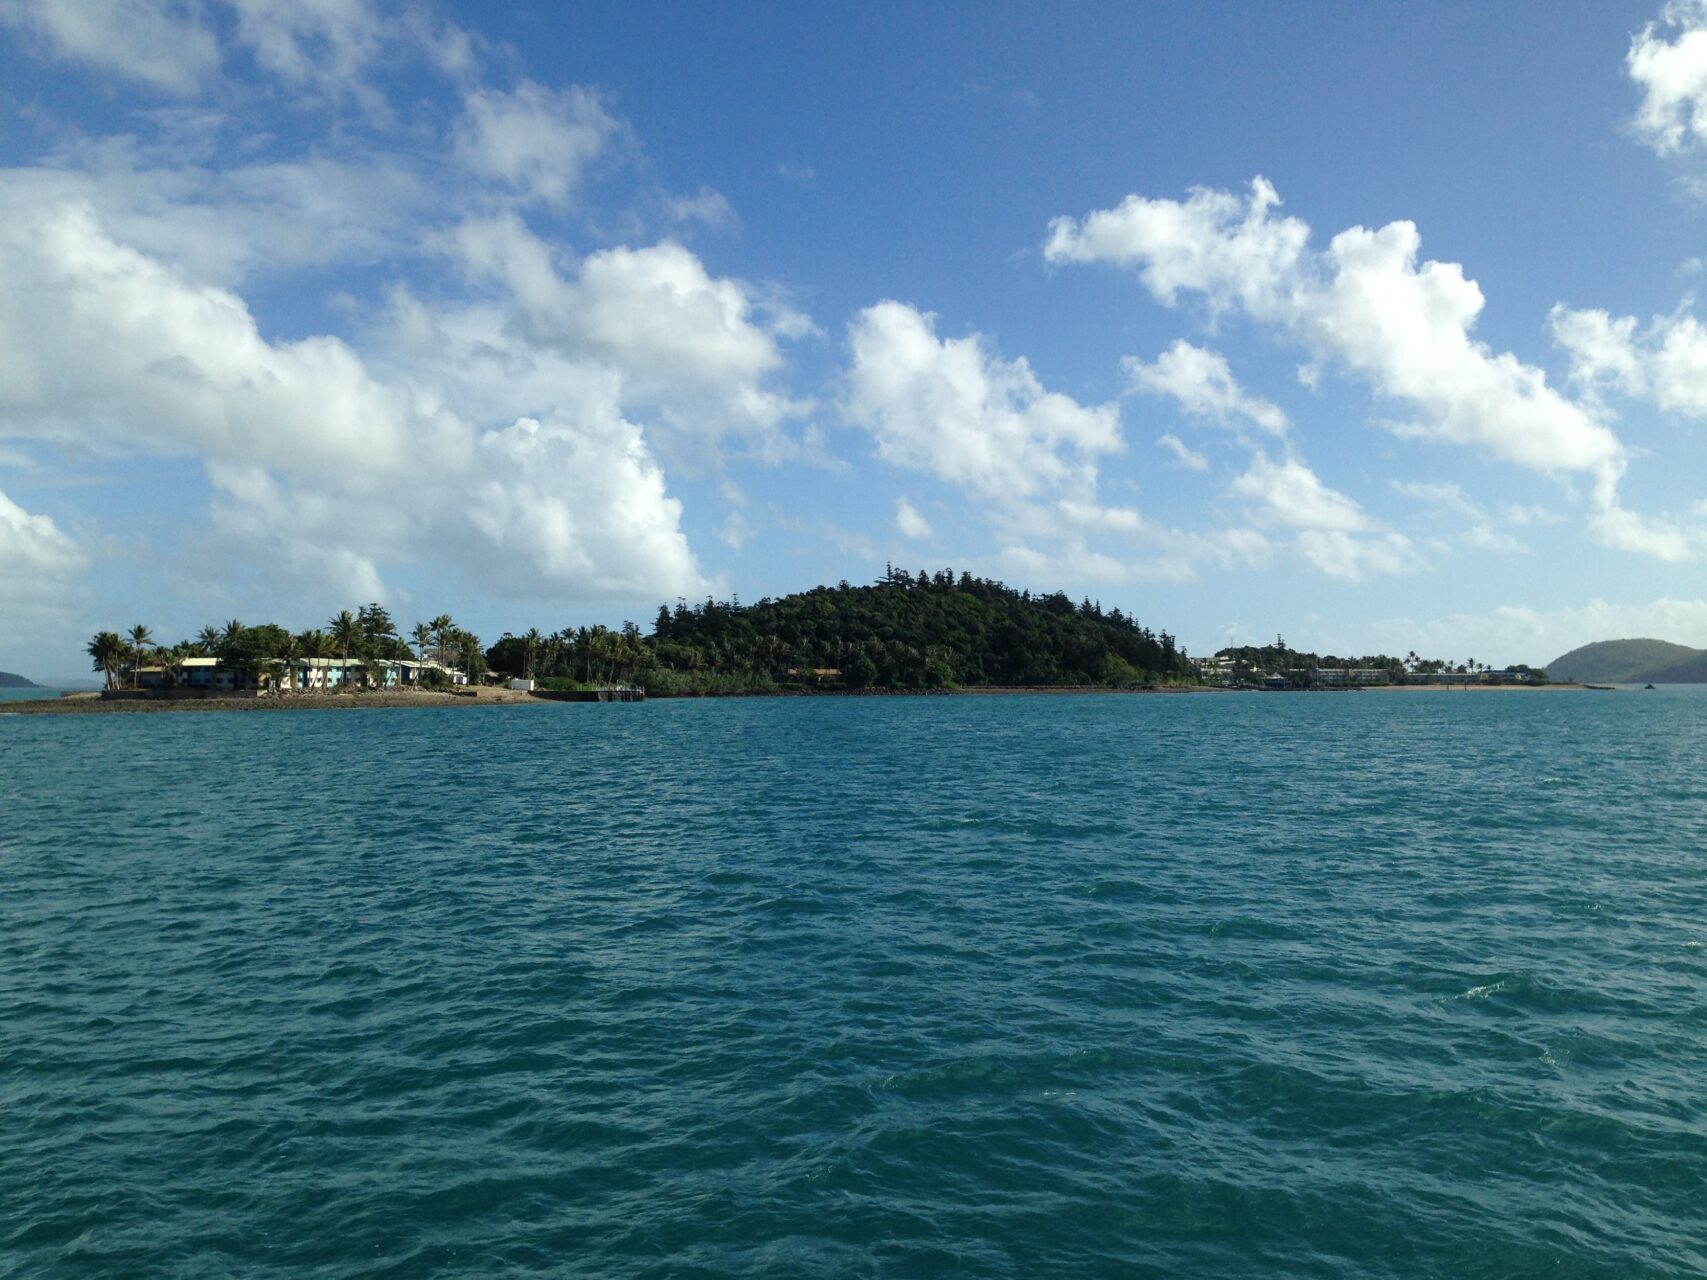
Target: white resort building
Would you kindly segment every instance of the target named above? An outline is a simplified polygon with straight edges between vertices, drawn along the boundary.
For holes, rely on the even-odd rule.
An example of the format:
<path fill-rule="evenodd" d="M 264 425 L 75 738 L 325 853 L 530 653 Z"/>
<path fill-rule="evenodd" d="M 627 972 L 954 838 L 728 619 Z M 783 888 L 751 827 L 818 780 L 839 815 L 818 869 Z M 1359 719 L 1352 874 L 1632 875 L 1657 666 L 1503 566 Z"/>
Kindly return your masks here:
<path fill-rule="evenodd" d="M 138 668 L 134 684 L 140 689 L 161 691 L 248 692 L 334 691 L 373 688 L 412 688 L 432 679 L 435 671 L 444 684 L 467 685 L 467 675 L 437 662 L 402 659 L 371 660 L 334 658 L 300 658 L 288 665 L 277 659 L 268 660 L 254 676 L 209 657 L 190 657 Z"/>
<path fill-rule="evenodd" d="M 463 685 L 468 681 L 464 674 L 435 661 L 422 662 L 414 660 L 379 660 L 371 662 L 338 658 L 302 658 L 297 661 L 295 670 L 296 688 L 303 690 L 317 690 L 372 687 L 399 688 L 417 687 L 433 671 L 440 673 L 445 683 Z"/>

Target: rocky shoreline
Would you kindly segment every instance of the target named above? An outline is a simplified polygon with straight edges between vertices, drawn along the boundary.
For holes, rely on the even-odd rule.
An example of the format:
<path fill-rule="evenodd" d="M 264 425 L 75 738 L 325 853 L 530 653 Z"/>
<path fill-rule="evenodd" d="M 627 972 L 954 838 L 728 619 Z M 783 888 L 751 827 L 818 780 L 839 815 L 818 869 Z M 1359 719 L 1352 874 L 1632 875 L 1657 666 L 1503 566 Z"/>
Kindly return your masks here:
<path fill-rule="evenodd" d="M 363 692 L 351 694 L 298 693 L 264 697 L 154 698 L 142 697 L 104 698 L 99 693 L 78 693 L 52 698 L 0 702 L 0 714 L 125 714 L 210 711 L 271 712 L 545 705 L 558 699 L 502 689 L 482 689 L 466 692 Z M 713 694 L 653 694 L 654 699 L 673 700 L 743 697 L 783 697 L 1054 696 L 1100 694 L 1225 694 L 1251 691 L 1200 685 L 1196 686 L 1164 686 L 1146 689 L 1085 686 L 972 686 L 943 690 L 866 689 L 860 690 L 759 690 Z M 1509 692 L 1521 690 L 1580 690 L 1585 686 L 1567 683 L 1537 686 L 1385 686 L 1329 692 Z"/>
<path fill-rule="evenodd" d="M 102 698 L 98 693 L 74 694 L 53 698 L 0 702 L 0 714 L 133 714 L 212 711 L 271 712 L 541 705 L 541 700 L 507 690 L 485 689 L 460 694 L 426 691 L 401 693 L 365 692 L 350 694 L 299 693 L 265 697 L 147 698 Z"/>

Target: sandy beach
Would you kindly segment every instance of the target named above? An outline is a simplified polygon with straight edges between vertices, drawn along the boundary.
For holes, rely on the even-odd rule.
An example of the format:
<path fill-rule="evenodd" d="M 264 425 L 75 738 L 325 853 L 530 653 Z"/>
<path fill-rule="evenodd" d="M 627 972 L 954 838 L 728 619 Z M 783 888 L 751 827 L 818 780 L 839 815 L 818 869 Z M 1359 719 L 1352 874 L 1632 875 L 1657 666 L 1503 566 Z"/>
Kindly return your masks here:
<path fill-rule="evenodd" d="M 1578 683 L 1558 683 L 1535 685 L 1507 684 L 1398 685 L 1366 686 L 1361 691 L 1383 693 L 1527 693 L 1600 691 Z"/>

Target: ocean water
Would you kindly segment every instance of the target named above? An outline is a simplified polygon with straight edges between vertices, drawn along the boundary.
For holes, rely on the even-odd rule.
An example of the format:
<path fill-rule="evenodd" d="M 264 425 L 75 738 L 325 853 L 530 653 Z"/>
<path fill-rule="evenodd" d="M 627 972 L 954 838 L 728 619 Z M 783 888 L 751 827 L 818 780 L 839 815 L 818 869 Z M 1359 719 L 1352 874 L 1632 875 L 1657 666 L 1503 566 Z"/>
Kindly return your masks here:
<path fill-rule="evenodd" d="M 42 687 L 26 688 L 8 688 L 0 688 L 0 703 L 16 700 L 32 700 L 59 696 L 59 690 Z"/>
<path fill-rule="evenodd" d="M 15 1276 L 1680 1277 L 1707 1274 L 1707 701 L 1697 689 L 1645 693 L 786 699 L 283 714 L 0 717 L 0 1274 Z"/>

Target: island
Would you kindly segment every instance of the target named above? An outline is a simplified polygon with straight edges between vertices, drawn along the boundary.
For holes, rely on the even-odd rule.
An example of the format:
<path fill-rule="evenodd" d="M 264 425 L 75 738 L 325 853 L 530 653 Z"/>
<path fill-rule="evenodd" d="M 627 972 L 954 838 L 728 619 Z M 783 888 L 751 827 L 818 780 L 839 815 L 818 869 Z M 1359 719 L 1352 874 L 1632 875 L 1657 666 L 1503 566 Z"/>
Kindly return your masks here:
<path fill-rule="evenodd" d="M 1279 635 L 1271 645 L 1226 647 L 1209 658 L 1194 661 L 1201 680 L 1215 686 L 1270 691 L 1372 689 L 1445 689 L 1450 688 L 1509 689 L 1559 687 L 1546 671 L 1521 663 L 1497 667 L 1468 657 L 1461 661 L 1423 657 L 1413 650 L 1402 656 L 1375 654 L 1338 656 L 1294 649 Z"/>
<path fill-rule="evenodd" d="M 294 631 L 277 623 L 225 622 L 167 644 L 143 624 L 94 635 L 86 649 L 105 691 L 36 703 L 10 701 L 4 711 L 173 709 L 217 705 L 243 709 L 515 704 L 552 700 L 629 701 L 650 697 L 1084 691 L 1185 692 L 1351 691 L 1384 688 L 1528 688 L 1548 686 L 1548 674 L 1538 668 L 1378 654 L 1342 656 L 1293 649 L 1278 635 L 1272 645 L 1227 647 L 1208 657 L 1192 657 L 1168 630 L 1152 628 L 1128 612 L 1060 592 L 1036 593 L 953 569 L 911 572 L 891 565 L 871 584 L 838 583 L 745 604 L 737 598 L 660 606 L 648 633 L 634 623 L 506 632 L 489 646 L 446 613 L 414 624 L 405 637 L 383 604 L 371 603 L 332 615 L 323 626 Z"/>
<path fill-rule="evenodd" d="M 1552 679 L 1607 684 L 1684 684 L 1707 683 L 1707 651 L 1656 639 L 1623 639 L 1591 643 L 1568 652 L 1547 665 L 1547 672 Z"/>
<path fill-rule="evenodd" d="M 333 615 L 323 627 L 294 632 L 276 623 L 246 624 L 238 620 L 203 628 L 196 636 L 164 644 L 144 625 L 96 634 L 86 646 L 94 669 L 105 677 L 104 701 L 182 701 L 211 697 L 312 699 L 368 693 L 464 695 L 496 685 L 538 695 L 633 691 L 653 696 L 954 691 L 965 688 L 1187 688 L 1201 684 L 1190 659 L 1172 635 L 1087 599 L 1076 603 L 1063 593 L 1039 594 L 951 570 L 913 574 L 890 567 L 871 585 L 836 584 L 745 605 L 737 599 L 660 607 L 650 635 L 634 624 L 507 632 L 489 647 L 446 614 L 416 624 L 405 639 L 382 604 L 373 603 Z"/>

